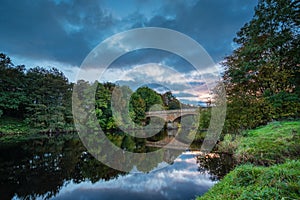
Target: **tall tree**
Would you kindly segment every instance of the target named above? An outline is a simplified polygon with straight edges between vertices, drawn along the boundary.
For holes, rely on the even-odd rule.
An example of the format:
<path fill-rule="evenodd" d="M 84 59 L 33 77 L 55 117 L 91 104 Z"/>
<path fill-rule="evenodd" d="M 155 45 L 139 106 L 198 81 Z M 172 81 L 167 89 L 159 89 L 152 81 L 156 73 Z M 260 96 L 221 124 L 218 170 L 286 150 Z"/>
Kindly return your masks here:
<path fill-rule="evenodd" d="M 25 90 L 25 68 L 23 65 L 19 66 L 14 66 L 9 57 L 2 53 L 0 55 L 0 117 L 2 113 L 5 115 L 12 116 L 23 117 L 24 110 L 24 106 L 27 102 L 27 98 Z"/>
<path fill-rule="evenodd" d="M 37 127 L 48 129 L 63 128 L 67 122 L 72 122 L 71 115 L 71 84 L 69 84 L 67 79 L 62 72 L 55 68 L 48 70 L 44 68 L 37 67 L 32 69 L 29 69 L 26 75 L 28 83 L 26 88 L 26 92 L 30 101 L 27 107 L 27 121 L 33 125 Z"/>
<path fill-rule="evenodd" d="M 238 33 L 234 40 L 239 46 L 231 55 L 227 57 L 224 63 L 225 69 L 224 80 L 229 101 L 228 117 L 229 123 L 233 123 L 233 118 L 237 118 L 240 120 L 235 122 L 235 126 L 244 127 L 244 128 L 256 126 L 273 118 L 279 118 L 299 115 L 299 99 L 300 95 L 299 90 L 300 61 L 299 34 L 299 9 L 300 5 L 299 0 L 259 0 L 258 4 L 255 9 L 255 14 L 252 20 L 244 25 Z"/>

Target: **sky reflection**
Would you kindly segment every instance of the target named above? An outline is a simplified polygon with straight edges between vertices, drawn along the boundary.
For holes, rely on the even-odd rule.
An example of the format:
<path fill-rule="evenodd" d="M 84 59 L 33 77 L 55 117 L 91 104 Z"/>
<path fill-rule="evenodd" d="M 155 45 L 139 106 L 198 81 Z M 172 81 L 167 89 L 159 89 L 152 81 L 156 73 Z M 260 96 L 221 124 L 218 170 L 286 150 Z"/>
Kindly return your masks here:
<path fill-rule="evenodd" d="M 174 164 L 160 170 L 157 170 L 146 174 L 142 173 L 132 173 L 107 181 L 102 180 L 93 184 L 89 181 L 83 182 L 79 184 L 75 184 L 73 181 L 69 182 L 63 187 L 61 189 L 54 199 L 120 199 L 191 199 L 195 197 L 195 195 L 201 195 L 217 182 L 211 180 L 209 174 L 203 174 L 199 173 L 194 152 L 187 152 L 178 157 L 174 162 Z"/>

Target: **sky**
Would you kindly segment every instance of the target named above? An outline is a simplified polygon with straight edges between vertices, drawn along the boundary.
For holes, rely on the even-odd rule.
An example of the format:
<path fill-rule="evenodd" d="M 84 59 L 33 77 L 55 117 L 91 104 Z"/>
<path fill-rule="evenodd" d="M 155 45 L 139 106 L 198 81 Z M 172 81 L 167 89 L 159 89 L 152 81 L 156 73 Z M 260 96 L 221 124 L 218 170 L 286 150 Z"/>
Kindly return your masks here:
<path fill-rule="evenodd" d="M 212 59 L 216 65 L 214 69 L 220 68 L 219 63 L 237 47 L 233 42 L 236 32 L 253 17 L 255 7 L 257 0 L 170 0 L 126 0 L 122 1 L 112 0 L 26 0 L 19 1 L 1 0 L 0 15 L 1 30 L 0 35 L 0 52 L 7 54 L 12 60 L 15 65 L 23 64 L 28 68 L 37 66 L 44 67 L 55 67 L 63 71 L 69 80 L 73 82 L 77 80 L 78 74 L 82 71 L 80 67 L 90 52 L 103 41 L 118 33 L 136 28 L 157 27 L 170 29 L 186 35 L 201 45 Z M 120 84 L 126 84 L 134 89 L 137 76 L 141 81 L 146 79 L 168 89 L 172 86 L 181 84 L 181 87 L 173 87 L 172 92 L 183 100 L 192 101 L 197 101 L 209 98 L 209 87 L 207 87 L 208 78 L 204 80 L 203 76 L 204 72 L 196 73 L 193 65 L 182 57 L 171 52 L 155 49 L 142 49 L 128 52 L 115 60 L 97 80 L 116 82 Z M 91 75 L 98 69 L 94 68 L 89 71 Z M 190 87 L 183 87 L 182 82 L 187 83 Z M 168 82 L 162 79 L 169 79 Z M 141 86 L 144 82 L 139 82 Z"/>

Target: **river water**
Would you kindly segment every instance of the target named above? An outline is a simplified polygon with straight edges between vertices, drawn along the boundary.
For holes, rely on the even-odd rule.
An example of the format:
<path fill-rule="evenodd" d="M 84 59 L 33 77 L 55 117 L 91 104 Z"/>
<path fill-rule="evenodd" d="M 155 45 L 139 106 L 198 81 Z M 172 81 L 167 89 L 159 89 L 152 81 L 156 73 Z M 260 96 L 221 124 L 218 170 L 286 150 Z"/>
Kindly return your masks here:
<path fill-rule="evenodd" d="M 125 173 L 110 168 L 102 164 L 91 156 L 82 145 L 80 139 L 62 140 L 55 139 L 44 141 L 36 141 L 25 144 L 6 147 L 1 147 L 0 160 L 0 191 L 1 199 L 99 199 L 103 200 L 108 199 L 142 199 L 175 199 L 193 199 L 198 195 L 202 195 L 218 181 L 219 177 L 225 174 L 228 170 L 228 166 L 222 164 L 222 159 L 212 160 L 203 159 L 199 160 L 197 156 L 199 152 L 193 151 L 183 151 L 181 155 L 175 159 L 173 163 L 165 167 L 146 173 Z M 166 165 L 166 163 L 160 163 L 159 165 Z"/>

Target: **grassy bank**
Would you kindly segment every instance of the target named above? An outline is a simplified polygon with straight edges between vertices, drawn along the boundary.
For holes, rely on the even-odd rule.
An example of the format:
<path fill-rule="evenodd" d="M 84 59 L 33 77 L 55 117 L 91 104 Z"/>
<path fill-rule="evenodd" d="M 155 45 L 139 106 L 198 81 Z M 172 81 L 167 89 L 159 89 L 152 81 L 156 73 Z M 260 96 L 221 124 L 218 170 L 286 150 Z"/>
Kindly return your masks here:
<path fill-rule="evenodd" d="M 3 117 L 1 118 L 0 119 L 0 134 L 5 135 L 22 134 L 27 133 L 30 129 L 30 128 L 23 120 L 15 118 L 7 117 Z"/>
<path fill-rule="evenodd" d="M 3 117 L 1 118 L 0 119 L 0 143 L 1 145 L 14 143 L 21 142 L 28 140 L 34 137 L 38 137 L 37 132 L 37 131 L 32 129 L 22 120 L 15 118 L 7 117 Z"/>
<path fill-rule="evenodd" d="M 49 135 L 47 134 L 47 130 L 31 127 L 21 119 L 9 117 L 3 117 L 1 118 L 0 119 L 0 145 L 8 145 L 16 143 L 24 142 L 32 140 L 41 140 L 49 138 Z M 64 128 L 63 132 L 71 132 L 75 129 L 71 126 L 69 126 Z M 52 136 L 55 136 L 55 133 L 53 133 Z"/>
<path fill-rule="evenodd" d="M 292 121 L 290 122 L 273 122 L 266 126 L 255 129 L 247 132 L 244 137 L 241 138 L 237 148 L 234 155 L 237 160 L 241 163 L 250 162 L 259 165 L 270 165 L 283 162 L 287 159 L 298 159 L 300 154 L 300 121 Z"/>
<path fill-rule="evenodd" d="M 256 166 L 247 164 L 238 167 L 225 176 L 223 180 L 217 184 L 207 193 L 203 196 L 197 199 L 199 200 L 214 199 L 230 200 L 235 199 L 300 199 L 300 161 L 296 161 L 288 161 L 284 164 L 280 164 L 268 167 Z"/>
<path fill-rule="evenodd" d="M 225 136 L 223 141 L 219 144 L 218 149 L 222 151 L 232 152 L 239 165 L 203 196 L 197 199 L 300 199 L 300 121 L 288 121 L 284 122 L 273 122 L 265 126 L 245 132 L 243 136 L 236 137 L 234 136 Z"/>

